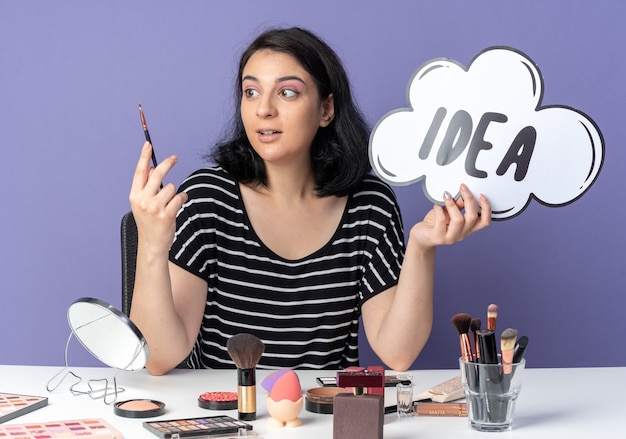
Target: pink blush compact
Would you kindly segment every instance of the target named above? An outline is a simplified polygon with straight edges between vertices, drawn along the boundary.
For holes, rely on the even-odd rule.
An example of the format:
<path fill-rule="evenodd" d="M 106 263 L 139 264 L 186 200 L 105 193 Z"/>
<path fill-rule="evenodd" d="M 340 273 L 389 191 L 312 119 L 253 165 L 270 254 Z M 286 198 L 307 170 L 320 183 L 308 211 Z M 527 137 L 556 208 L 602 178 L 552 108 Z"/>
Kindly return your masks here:
<path fill-rule="evenodd" d="M 206 392 L 200 395 L 198 399 L 198 403 L 199 407 L 212 410 L 233 410 L 238 408 L 238 392 L 213 391 L 215 392 Z"/>
<path fill-rule="evenodd" d="M 145 418 L 159 416 L 165 412 L 165 404 L 159 401 L 146 399 L 134 399 L 130 400 L 117 402 L 114 407 L 114 413 L 119 416 L 130 418 Z"/>

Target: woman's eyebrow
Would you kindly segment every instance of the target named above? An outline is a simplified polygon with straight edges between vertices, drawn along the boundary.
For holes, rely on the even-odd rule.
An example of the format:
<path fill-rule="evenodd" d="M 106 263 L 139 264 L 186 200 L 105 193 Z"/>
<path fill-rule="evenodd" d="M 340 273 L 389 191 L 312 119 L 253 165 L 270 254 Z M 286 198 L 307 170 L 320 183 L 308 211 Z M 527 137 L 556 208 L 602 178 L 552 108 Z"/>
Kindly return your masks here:
<path fill-rule="evenodd" d="M 301 78 L 295 75 L 288 75 L 290 76 L 286 76 L 278 78 L 277 79 L 275 82 L 278 83 L 287 81 L 291 80 L 295 80 L 300 82 L 304 84 L 306 84 L 304 80 Z"/>
<path fill-rule="evenodd" d="M 291 80 L 295 80 L 302 83 L 306 85 L 306 84 L 304 80 L 298 76 L 294 75 L 290 75 L 286 76 L 280 77 L 275 80 L 275 83 L 278 83 L 287 81 Z M 255 82 L 259 82 L 258 78 L 252 75 L 246 75 L 242 78 L 242 82 L 248 80 Z"/>

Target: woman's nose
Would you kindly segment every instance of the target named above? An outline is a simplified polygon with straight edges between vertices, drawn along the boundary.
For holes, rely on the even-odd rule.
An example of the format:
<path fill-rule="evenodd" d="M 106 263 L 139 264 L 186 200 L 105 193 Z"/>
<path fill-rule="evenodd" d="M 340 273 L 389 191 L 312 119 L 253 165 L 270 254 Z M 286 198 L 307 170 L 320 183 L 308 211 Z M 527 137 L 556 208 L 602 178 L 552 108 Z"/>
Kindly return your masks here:
<path fill-rule="evenodd" d="M 256 112 L 257 116 L 265 118 L 274 116 L 276 112 L 276 108 L 273 101 L 272 96 L 263 96 L 258 101 L 257 110 Z"/>

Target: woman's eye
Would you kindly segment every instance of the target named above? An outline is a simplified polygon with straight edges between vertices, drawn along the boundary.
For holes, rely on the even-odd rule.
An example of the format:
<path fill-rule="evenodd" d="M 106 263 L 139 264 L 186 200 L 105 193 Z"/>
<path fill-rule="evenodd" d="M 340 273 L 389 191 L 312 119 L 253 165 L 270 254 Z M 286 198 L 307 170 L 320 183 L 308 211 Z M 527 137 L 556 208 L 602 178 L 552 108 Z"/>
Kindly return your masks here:
<path fill-rule="evenodd" d="M 247 97 L 255 97 L 259 94 L 257 90 L 253 89 L 248 89 L 244 90 L 244 95 Z"/>
<path fill-rule="evenodd" d="M 297 92 L 291 89 L 282 89 L 279 93 L 282 97 L 291 98 L 297 96 L 298 94 Z"/>

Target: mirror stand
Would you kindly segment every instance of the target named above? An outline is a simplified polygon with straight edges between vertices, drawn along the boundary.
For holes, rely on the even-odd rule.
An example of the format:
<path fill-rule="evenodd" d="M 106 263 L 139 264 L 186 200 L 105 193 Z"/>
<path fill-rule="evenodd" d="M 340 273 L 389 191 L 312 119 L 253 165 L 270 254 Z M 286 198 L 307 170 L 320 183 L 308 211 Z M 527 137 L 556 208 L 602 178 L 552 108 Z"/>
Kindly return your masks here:
<path fill-rule="evenodd" d="M 120 370 L 117 371 L 112 378 L 113 386 L 109 386 L 109 378 L 91 379 L 86 381 L 87 389 L 82 390 L 77 387 L 83 382 L 83 378 L 70 370 L 68 360 L 68 349 L 73 333 L 71 332 L 67 340 L 64 357 L 64 367 L 52 377 L 49 380 L 46 385 L 46 390 L 53 393 L 69 376 L 73 377 L 73 381 L 69 387 L 69 391 L 74 395 L 87 395 L 93 399 L 98 399 L 102 398 L 105 404 L 110 405 L 116 401 L 119 393 L 123 393 L 125 389 L 117 386 L 117 376 Z M 97 383 L 104 383 L 98 387 Z"/>
<path fill-rule="evenodd" d="M 113 404 L 124 389 L 117 386 L 117 376 L 120 371 L 132 371 L 142 369 L 149 354 L 148 347 L 143 336 L 135 325 L 122 313 L 111 305 L 97 299 L 87 298 L 81 298 L 74 302 L 68 309 L 67 317 L 71 331 L 66 343 L 64 357 L 64 367 L 51 378 L 45 388 L 50 392 L 56 390 L 69 376 L 73 378 L 68 390 L 74 395 L 87 395 L 94 400 L 102 398 L 106 405 Z M 94 379 L 87 380 L 80 390 L 79 386 L 85 380 L 69 369 L 68 354 L 69 347 L 73 334 L 84 348 L 96 358 L 116 370 L 111 383 L 108 378 Z"/>

